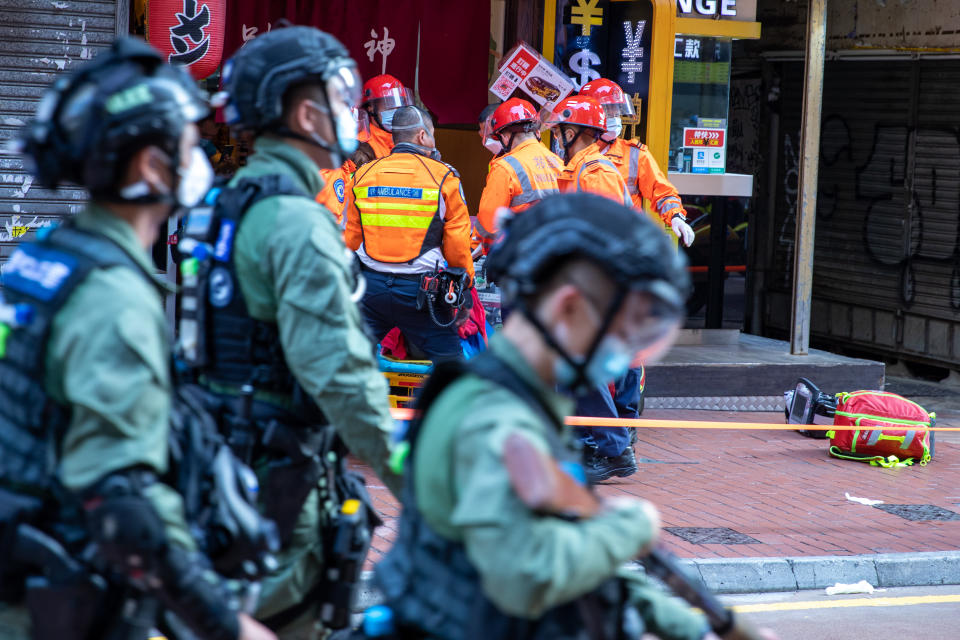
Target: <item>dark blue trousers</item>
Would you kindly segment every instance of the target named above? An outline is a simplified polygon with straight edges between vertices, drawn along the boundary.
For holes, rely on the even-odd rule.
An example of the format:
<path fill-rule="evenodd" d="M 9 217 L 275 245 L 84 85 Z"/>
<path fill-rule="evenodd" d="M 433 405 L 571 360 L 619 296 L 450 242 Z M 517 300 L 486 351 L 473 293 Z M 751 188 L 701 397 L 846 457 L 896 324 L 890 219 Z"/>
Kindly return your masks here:
<path fill-rule="evenodd" d="M 576 414 L 582 416 L 622 418 L 639 418 L 641 368 L 629 370 L 615 385 L 615 394 L 611 394 L 608 386 L 598 387 L 586 395 L 578 397 L 576 404 Z M 602 455 L 608 457 L 618 457 L 629 445 L 630 440 L 628 427 L 575 427 L 575 433 L 584 445 L 595 449 Z"/>
<path fill-rule="evenodd" d="M 427 309 L 417 310 L 416 303 L 419 281 L 412 276 L 376 272 L 364 269 L 363 274 L 368 285 L 360 306 L 362 313 L 377 342 L 381 341 L 394 326 L 399 327 L 408 343 L 420 350 L 431 360 L 439 361 L 462 357 L 462 350 L 458 333 L 454 326 L 443 328 L 436 325 L 431 318 Z M 449 308 L 437 309 L 438 318 L 442 322 L 448 322 L 450 318 Z"/>

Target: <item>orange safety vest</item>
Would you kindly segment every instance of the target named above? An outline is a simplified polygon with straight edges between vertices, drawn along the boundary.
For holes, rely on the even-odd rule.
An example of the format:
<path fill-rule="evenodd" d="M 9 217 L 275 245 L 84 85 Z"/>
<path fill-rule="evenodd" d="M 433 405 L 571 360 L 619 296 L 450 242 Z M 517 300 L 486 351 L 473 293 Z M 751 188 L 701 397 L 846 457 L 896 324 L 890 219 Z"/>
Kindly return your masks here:
<path fill-rule="evenodd" d="M 560 159 L 536 140 L 527 140 L 507 153 L 494 159 L 481 198 L 477 219 L 477 232 L 486 243 L 491 242 L 496 234 L 496 212 L 502 207 L 508 207 L 515 211 L 523 211 L 543 198 L 560 192 L 557 179 L 562 167 Z"/>
<path fill-rule="evenodd" d="M 653 209 L 662 220 L 664 224 L 669 225 L 674 215 L 679 213 L 685 218 L 686 214 L 677 190 L 660 169 L 655 159 L 646 146 L 638 141 L 619 138 L 610 143 L 600 141 L 596 143 L 597 150 L 612 162 L 619 170 L 627 185 L 635 209 L 643 210 L 644 199 L 650 202 Z"/>
<path fill-rule="evenodd" d="M 356 174 L 347 213 L 348 218 L 345 239 L 347 246 L 358 253 L 363 262 L 376 270 L 397 273 L 418 273 L 428 271 L 444 259 L 452 266 L 465 268 L 473 277 L 473 264 L 470 254 L 470 222 L 458 175 L 452 167 L 416 153 L 408 152 L 394 152 L 359 169 Z"/>
<path fill-rule="evenodd" d="M 595 146 L 591 145 L 577 153 L 566 166 L 559 180 L 561 191 L 566 192 L 591 192 L 611 199 L 627 206 L 632 206 L 632 201 L 624 181 L 615 165 L 607 159 L 600 155 Z"/>
<path fill-rule="evenodd" d="M 345 215 L 347 203 L 347 194 L 352 185 L 352 175 L 356 168 L 352 160 L 347 160 L 342 167 L 334 169 L 321 169 L 320 173 L 325 185 L 316 196 L 316 201 L 332 213 L 338 226 L 343 228 L 345 224 Z"/>
<path fill-rule="evenodd" d="M 370 145 L 378 159 L 386 157 L 390 155 L 394 146 L 392 134 L 379 127 L 374 121 L 369 122 L 369 131 L 361 131 L 358 135 L 359 142 L 365 142 Z"/>

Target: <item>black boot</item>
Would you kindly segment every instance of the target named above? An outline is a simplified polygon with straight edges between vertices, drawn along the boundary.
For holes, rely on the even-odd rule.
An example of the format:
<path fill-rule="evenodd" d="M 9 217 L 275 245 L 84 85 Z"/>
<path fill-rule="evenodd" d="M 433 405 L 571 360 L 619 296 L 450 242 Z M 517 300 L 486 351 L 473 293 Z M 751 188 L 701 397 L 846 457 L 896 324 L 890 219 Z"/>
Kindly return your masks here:
<path fill-rule="evenodd" d="M 607 457 L 598 453 L 596 449 L 589 448 L 585 452 L 584 468 L 589 481 L 594 484 L 603 482 L 612 477 L 628 477 L 637 472 L 638 468 L 635 456 L 632 447 L 628 446 L 620 456 L 614 457 Z"/>

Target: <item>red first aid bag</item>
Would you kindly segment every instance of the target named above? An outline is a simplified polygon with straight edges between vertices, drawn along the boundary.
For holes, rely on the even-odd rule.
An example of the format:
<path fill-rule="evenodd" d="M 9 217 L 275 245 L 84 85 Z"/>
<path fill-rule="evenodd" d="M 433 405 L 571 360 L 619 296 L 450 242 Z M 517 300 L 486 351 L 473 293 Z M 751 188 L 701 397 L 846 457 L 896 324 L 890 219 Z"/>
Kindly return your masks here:
<path fill-rule="evenodd" d="M 837 458 L 866 461 L 876 466 L 890 467 L 911 465 L 915 461 L 924 466 L 931 458 L 931 434 L 929 430 L 935 423 L 935 413 L 929 413 L 919 405 L 894 393 L 875 391 L 857 391 L 838 394 L 834 425 L 862 427 L 854 430 L 839 430 L 827 432 L 832 442 L 828 453 Z"/>

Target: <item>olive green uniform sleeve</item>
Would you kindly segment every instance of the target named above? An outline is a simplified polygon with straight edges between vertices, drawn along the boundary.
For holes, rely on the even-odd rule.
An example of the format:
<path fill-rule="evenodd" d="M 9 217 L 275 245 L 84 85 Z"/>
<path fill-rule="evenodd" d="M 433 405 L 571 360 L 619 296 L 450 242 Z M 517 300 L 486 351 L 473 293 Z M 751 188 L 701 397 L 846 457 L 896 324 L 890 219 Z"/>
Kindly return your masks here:
<path fill-rule="evenodd" d="M 290 369 L 336 429 L 350 451 L 368 463 L 396 496 L 402 479 L 388 468 L 391 446 L 392 419 L 389 412 L 386 381 L 377 366 L 372 345 L 363 328 L 363 321 L 352 297 L 357 286 L 352 266 L 353 254 L 347 250 L 331 215 L 315 203 L 301 198 L 279 197 L 266 200 L 252 209 L 247 216 L 256 216 L 260 207 L 273 207 L 277 214 L 275 226 L 259 232 L 264 244 L 262 253 L 271 277 L 281 342 Z"/>
<path fill-rule="evenodd" d="M 60 461 L 60 477 L 67 489 L 78 492 L 88 488 L 109 474 L 135 467 L 147 467 L 162 475 L 167 470 L 169 420 L 171 393 L 167 331 L 157 291 L 138 274 L 123 266 L 93 271 L 78 287 L 53 321 L 47 356 L 47 386 L 54 398 L 72 408 L 71 420 L 63 438 Z M 156 483 L 146 493 L 166 526 L 166 533 L 171 541 L 190 550 L 196 548 L 186 526 L 181 498 L 171 487 Z"/>
<path fill-rule="evenodd" d="M 548 448 L 537 417 L 506 390 L 497 390 L 476 398 L 455 442 L 455 459 L 451 467 L 457 489 L 457 504 L 452 514 L 452 523 L 461 531 L 468 556 L 480 573 L 485 593 L 502 610 L 508 614 L 530 618 L 538 616 L 548 609 L 588 593 L 614 574 L 622 564 L 635 556 L 652 537 L 652 525 L 638 506 L 628 503 L 607 510 L 592 518 L 574 522 L 535 514 L 520 501 L 513 489 L 502 459 L 504 441 L 512 433 L 520 433 L 545 452 Z M 488 407 L 498 407 L 494 413 Z"/>
<path fill-rule="evenodd" d="M 643 620 L 648 632 L 663 640 L 700 640 L 710 630 L 704 615 L 691 609 L 689 605 L 665 592 L 641 573 L 622 568 L 617 575 L 627 583 L 629 604 L 636 608 Z"/>

